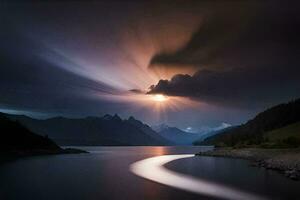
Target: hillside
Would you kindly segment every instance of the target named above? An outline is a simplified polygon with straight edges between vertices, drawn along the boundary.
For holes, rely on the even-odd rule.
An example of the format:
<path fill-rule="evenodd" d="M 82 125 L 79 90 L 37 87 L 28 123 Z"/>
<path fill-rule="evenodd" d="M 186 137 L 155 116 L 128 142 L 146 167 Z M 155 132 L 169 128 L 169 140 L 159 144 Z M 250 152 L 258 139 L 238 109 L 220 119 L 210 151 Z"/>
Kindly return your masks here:
<path fill-rule="evenodd" d="M 284 147 L 287 146 L 293 146 L 298 147 L 300 143 L 300 122 L 298 122 L 287 126 L 277 129 L 270 131 L 265 134 L 265 139 L 266 137 L 267 141 L 265 145 L 274 146 Z"/>
<path fill-rule="evenodd" d="M 5 155 L 9 154 L 18 155 L 36 153 L 55 153 L 63 150 L 51 140 L 47 137 L 41 136 L 34 133 L 29 130 L 17 122 L 10 120 L 4 116 L 0 114 L 0 135 L 1 139 L 0 142 L 0 155 Z"/>
<path fill-rule="evenodd" d="M 274 141 L 273 136 L 280 134 L 280 137 L 285 137 L 282 135 L 288 135 L 289 128 L 288 125 L 291 125 L 300 121 L 300 99 L 286 103 L 275 106 L 263 112 L 259 113 L 256 117 L 244 124 L 222 133 L 208 138 L 204 140 L 201 144 L 204 145 L 231 146 L 258 145 L 266 145 L 266 147 L 279 146 L 289 146 L 290 141 L 289 140 L 293 140 L 297 143 L 297 139 L 295 139 L 288 137 L 286 138 L 287 140 L 279 141 L 284 143 L 286 145 L 281 145 L 277 142 L 272 144 L 269 140 Z M 287 127 L 281 130 L 279 129 L 284 127 Z M 298 132 L 296 131 L 294 135 Z M 269 132 L 274 131 L 271 133 Z"/>
<path fill-rule="evenodd" d="M 293 137 L 300 138 L 300 122 L 299 122 L 289 125 L 282 128 L 267 132 L 266 135 L 271 141 L 276 140 L 284 139 L 289 137 Z"/>
<path fill-rule="evenodd" d="M 110 115 L 106 115 L 102 117 L 89 117 L 77 119 L 71 119 L 63 117 L 57 117 L 43 120 L 30 118 L 30 117 L 19 115 L 6 115 L 12 119 L 17 120 L 31 130 L 42 135 L 47 135 L 60 145 L 103 145 L 107 146 L 138 145 L 167 145 L 171 143 L 151 129 L 149 126 L 131 117 L 129 119 L 123 120 L 117 115 L 112 116 Z"/>

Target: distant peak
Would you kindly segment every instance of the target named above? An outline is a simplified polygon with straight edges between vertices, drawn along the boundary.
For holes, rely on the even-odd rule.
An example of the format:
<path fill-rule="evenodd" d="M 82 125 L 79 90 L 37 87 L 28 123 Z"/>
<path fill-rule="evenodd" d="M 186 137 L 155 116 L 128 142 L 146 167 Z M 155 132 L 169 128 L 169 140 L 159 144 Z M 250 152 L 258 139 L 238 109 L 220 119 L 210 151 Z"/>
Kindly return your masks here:
<path fill-rule="evenodd" d="M 110 120 L 114 117 L 113 116 L 109 114 L 105 114 L 102 118 L 102 119 L 106 120 Z"/>
<path fill-rule="evenodd" d="M 130 121 L 136 121 L 136 119 L 132 116 L 131 116 L 127 119 Z"/>
<path fill-rule="evenodd" d="M 135 125 L 140 125 L 138 126 L 143 125 L 144 125 L 143 122 L 140 121 L 136 119 L 132 116 L 131 115 L 128 119 L 128 122 Z"/>
<path fill-rule="evenodd" d="M 170 126 L 168 126 L 168 125 L 163 123 L 163 124 L 158 125 L 158 127 L 166 129 L 166 128 L 170 128 Z"/>
<path fill-rule="evenodd" d="M 111 120 L 122 121 L 122 119 L 116 114 L 113 115 L 113 116 L 109 114 L 105 114 L 102 118 L 102 119 L 107 120 Z"/>
<path fill-rule="evenodd" d="M 117 114 L 113 114 L 115 115 L 112 117 L 113 120 L 122 121 L 122 120 Z"/>
<path fill-rule="evenodd" d="M 162 131 L 163 130 L 169 129 L 170 127 L 166 124 L 162 123 L 164 124 L 155 125 L 157 126 L 152 126 L 152 129 L 158 132 Z"/>

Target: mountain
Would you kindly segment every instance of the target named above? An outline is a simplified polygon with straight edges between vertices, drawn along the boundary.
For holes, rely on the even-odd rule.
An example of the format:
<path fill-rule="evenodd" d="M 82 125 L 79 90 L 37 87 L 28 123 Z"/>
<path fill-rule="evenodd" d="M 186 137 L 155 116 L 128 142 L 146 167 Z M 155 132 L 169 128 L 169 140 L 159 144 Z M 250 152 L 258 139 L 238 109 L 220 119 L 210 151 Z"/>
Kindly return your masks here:
<path fill-rule="evenodd" d="M 179 145 L 191 145 L 193 142 L 201 137 L 201 135 L 196 133 L 191 133 L 183 131 L 175 127 L 169 127 L 169 126 L 165 124 L 163 124 L 156 126 L 152 126 L 153 129 L 160 135 L 170 141 L 174 142 L 174 144 Z"/>
<path fill-rule="evenodd" d="M 36 153 L 48 152 L 49 153 L 62 151 L 62 149 L 51 140 L 47 137 L 40 136 L 32 132 L 19 123 L 20 122 L 10 120 L 2 114 L 0 114 L 0 138 L 1 136 L 0 145 L 0 155 L 7 154 L 26 154 L 35 152 Z"/>
<path fill-rule="evenodd" d="M 295 135 L 291 136 L 287 130 L 292 130 L 290 129 L 283 129 L 286 131 L 275 131 L 280 129 L 296 123 L 300 121 L 300 99 L 275 106 L 260 113 L 255 117 L 246 123 L 223 132 L 222 133 L 208 138 L 204 140 L 201 144 L 211 145 L 228 146 L 261 145 L 267 147 L 282 147 L 284 146 L 289 147 L 290 142 L 294 144 L 293 146 L 300 146 L 300 142 L 299 137 L 294 137 Z M 280 133 L 280 137 L 274 140 L 274 135 L 278 136 Z M 299 136 L 300 132 L 295 131 L 293 132 Z"/>
<path fill-rule="evenodd" d="M 127 122 L 133 126 L 134 126 L 139 129 L 143 131 L 144 133 L 158 141 L 160 141 L 166 144 L 168 144 L 170 145 L 174 143 L 163 137 L 154 130 L 149 126 L 145 124 L 144 124 L 140 121 L 135 119 L 135 118 L 131 116 L 131 117 L 127 118 L 129 119 L 124 121 Z"/>
<path fill-rule="evenodd" d="M 200 138 L 197 138 L 199 139 L 195 141 L 194 140 L 193 145 L 202 145 L 202 143 L 205 139 L 216 135 L 221 134 L 224 132 L 228 131 L 235 128 L 235 126 L 231 126 L 221 129 L 214 130 L 206 133 L 202 134 Z"/>
<path fill-rule="evenodd" d="M 22 115 L 6 115 L 12 119 L 17 120 L 29 129 L 41 135 L 47 135 L 60 145 L 105 145 L 109 146 L 114 145 L 170 145 L 171 143 L 151 129 L 149 126 L 131 117 L 127 120 L 123 120 L 117 115 L 106 115 L 102 117 L 89 117 L 78 119 L 71 119 L 63 117 L 57 117 L 43 120 L 39 119 L 35 119 Z"/>

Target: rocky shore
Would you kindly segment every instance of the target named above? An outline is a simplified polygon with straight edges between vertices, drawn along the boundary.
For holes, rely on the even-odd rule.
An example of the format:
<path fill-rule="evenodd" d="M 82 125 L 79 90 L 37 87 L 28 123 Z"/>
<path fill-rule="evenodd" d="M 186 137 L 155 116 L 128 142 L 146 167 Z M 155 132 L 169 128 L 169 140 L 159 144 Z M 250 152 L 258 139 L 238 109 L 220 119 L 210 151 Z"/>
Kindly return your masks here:
<path fill-rule="evenodd" d="M 283 174 L 287 177 L 293 180 L 300 180 L 300 148 L 294 149 L 272 149 L 250 148 L 235 149 L 233 148 L 218 148 L 212 151 L 204 152 L 197 153 L 196 155 L 201 156 L 207 156 L 226 157 L 246 159 L 252 161 L 252 166 L 261 167 L 268 169 L 275 170 Z"/>

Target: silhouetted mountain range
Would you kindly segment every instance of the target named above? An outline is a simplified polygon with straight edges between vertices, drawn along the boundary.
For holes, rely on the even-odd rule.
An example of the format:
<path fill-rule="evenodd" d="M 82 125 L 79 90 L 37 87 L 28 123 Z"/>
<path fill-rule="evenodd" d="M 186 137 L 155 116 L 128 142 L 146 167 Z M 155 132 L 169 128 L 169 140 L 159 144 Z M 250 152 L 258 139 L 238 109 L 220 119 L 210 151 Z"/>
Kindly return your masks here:
<path fill-rule="evenodd" d="M 262 145 L 272 147 L 272 146 L 277 147 L 284 146 L 288 147 L 293 146 L 300 146 L 300 130 L 296 131 L 295 129 L 300 127 L 295 123 L 300 122 L 300 99 L 286 103 L 275 106 L 260 113 L 255 117 L 251 120 L 246 123 L 228 130 L 224 131 L 221 133 L 211 137 L 209 137 L 199 144 L 204 144 L 224 146 L 231 146 L 256 145 Z M 291 131 L 296 134 L 291 134 L 285 131 Z M 284 130 L 283 132 L 284 127 L 289 127 Z M 280 129 L 280 131 L 274 131 Z M 277 135 L 280 133 L 282 135 Z M 274 138 L 276 134 L 276 139 Z"/>
<path fill-rule="evenodd" d="M 89 117 L 78 119 L 71 119 L 63 117 L 57 117 L 43 120 L 39 119 L 35 119 L 22 115 L 5 115 L 12 119 L 17 120 L 29 129 L 41 135 L 46 135 L 60 145 L 108 145 L 106 146 L 115 145 L 169 145 L 173 144 L 154 131 L 147 125 L 139 121 L 132 117 L 128 119 L 123 120 L 117 115 L 105 115 L 102 117 Z"/>
<path fill-rule="evenodd" d="M 163 137 L 173 142 L 178 145 L 191 145 L 193 142 L 201 137 L 201 134 L 193 133 L 186 132 L 180 129 L 175 127 L 171 127 L 165 124 L 163 124 L 156 126 L 152 126 L 153 130 L 154 130 Z"/>

